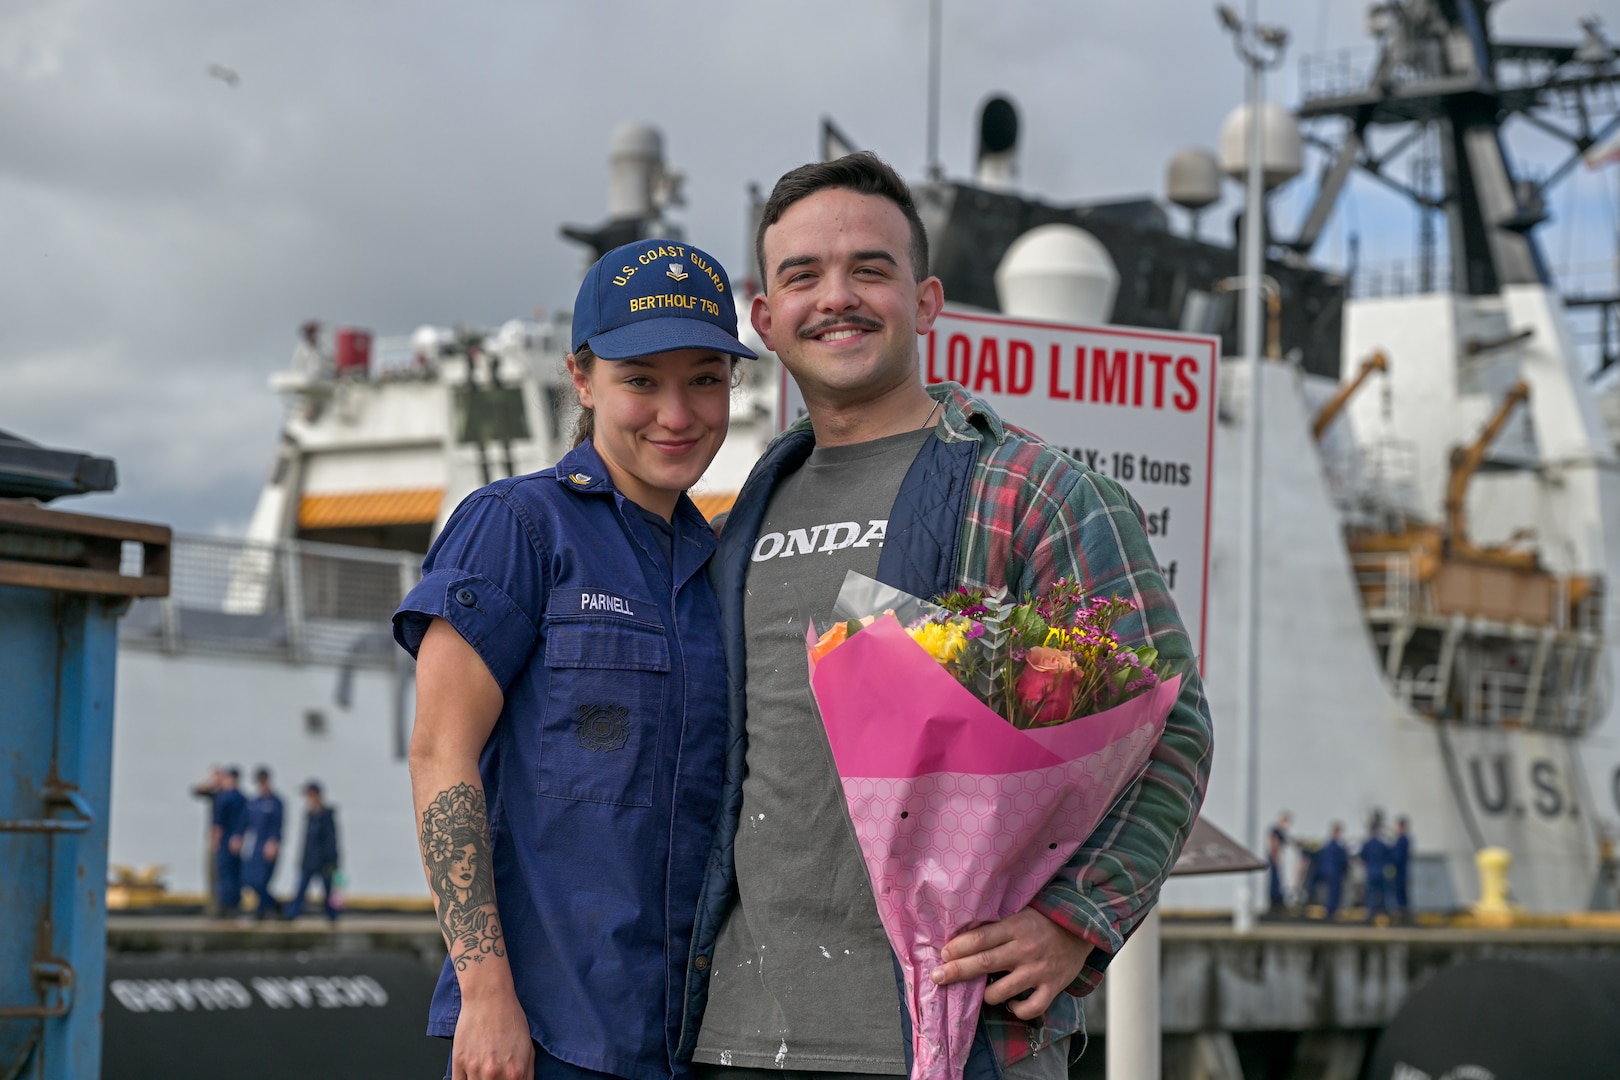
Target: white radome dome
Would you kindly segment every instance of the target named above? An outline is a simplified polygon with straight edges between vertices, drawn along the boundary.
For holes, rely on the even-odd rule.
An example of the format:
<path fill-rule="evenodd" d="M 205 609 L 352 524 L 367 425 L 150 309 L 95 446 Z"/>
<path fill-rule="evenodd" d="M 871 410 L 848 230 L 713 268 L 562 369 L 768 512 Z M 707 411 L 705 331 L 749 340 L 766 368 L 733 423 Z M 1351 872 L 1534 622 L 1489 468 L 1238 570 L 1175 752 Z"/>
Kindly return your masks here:
<path fill-rule="evenodd" d="M 1302 138 L 1297 120 L 1288 109 L 1268 101 L 1262 105 L 1262 170 L 1265 189 L 1272 190 L 1299 174 L 1303 168 Z M 1242 182 L 1247 178 L 1249 127 L 1249 107 L 1244 103 L 1229 113 L 1221 128 L 1219 143 L 1221 168 L 1229 176 Z"/>
<path fill-rule="evenodd" d="M 619 125 L 612 133 L 610 155 L 609 215 L 611 219 L 646 218 L 654 212 L 654 190 L 663 169 L 663 136 L 657 128 L 649 124 L 632 122 Z"/>
<path fill-rule="evenodd" d="M 1167 195 L 1171 202 L 1189 210 L 1198 211 L 1218 201 L 1221 196 L 1221 169 L 1215 155 L 1202 148 L 1188 148 L 1179 152 L 1170 160 L 1167 170 Z"/>
<path fill-rule="evenodd" d="M 1104 323 L 1111 317 L 1119 281 L 1119 274 L 1107 249 L 1090 233 L 1069 224 L 1049 224 L 1032 229 L 1016 239 L 1007 251 L 994 275 L 1002 313 L 1012 316 L 1081 323 Z"/>

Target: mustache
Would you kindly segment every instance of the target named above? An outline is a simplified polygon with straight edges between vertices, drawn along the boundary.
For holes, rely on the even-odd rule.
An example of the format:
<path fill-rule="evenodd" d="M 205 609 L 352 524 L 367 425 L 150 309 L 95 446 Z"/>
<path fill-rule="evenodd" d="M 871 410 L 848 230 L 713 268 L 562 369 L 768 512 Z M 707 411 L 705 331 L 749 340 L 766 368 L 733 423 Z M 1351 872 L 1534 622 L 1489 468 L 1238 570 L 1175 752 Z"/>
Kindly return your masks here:
<path fill-rule="evenodd" d="M 882 329 L 882 324 L 876 320 L 858 315 L 848 315 L 825 320 L 813 326 L 801 330 L 797 336 L 804 338 L 813 337 L 833 327 L 850 327 L 873 331 L 878 331 Z"/>

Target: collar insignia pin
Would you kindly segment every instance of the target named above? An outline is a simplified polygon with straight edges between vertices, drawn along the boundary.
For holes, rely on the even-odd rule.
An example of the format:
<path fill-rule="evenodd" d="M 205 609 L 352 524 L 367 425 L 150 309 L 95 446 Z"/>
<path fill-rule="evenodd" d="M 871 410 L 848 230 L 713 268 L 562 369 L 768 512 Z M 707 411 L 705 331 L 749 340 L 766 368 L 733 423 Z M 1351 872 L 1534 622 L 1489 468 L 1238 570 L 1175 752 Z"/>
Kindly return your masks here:
<path fill-rule="evenodd" d="M 688 273 L 684 271 L 681 264 L 677 262 L 668 263 L 669 268 L 667 276 L 676 281 L 682 281 L 689 277 Z"/>
<path fill-rule="evenodd" d="M 585 486 L 591 483 L 593 478 L 586 474 L 576 472 L 569 474 L 568 479 L 577 486 Z"/>

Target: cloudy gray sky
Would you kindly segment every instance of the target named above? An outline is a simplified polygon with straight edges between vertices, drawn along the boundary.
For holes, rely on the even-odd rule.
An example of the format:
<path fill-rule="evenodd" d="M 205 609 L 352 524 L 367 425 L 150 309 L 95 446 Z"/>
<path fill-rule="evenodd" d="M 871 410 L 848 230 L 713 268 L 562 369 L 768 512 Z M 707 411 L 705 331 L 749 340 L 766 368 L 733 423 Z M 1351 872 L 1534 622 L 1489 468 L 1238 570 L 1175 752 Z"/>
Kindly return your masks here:
<path fill-rule="evenodd" d="M 558 238 L 559 223 L 597 223 L 605 214 L 608 134 L 622 120 L 646 120 L 663 128 L 670 161 L 688 174 L 687 235 L 729 263 L 741 262 L 744 190 L 812 157 L 823 114 L 914 178 L 925 168 L 926 0 L 629 2 L 286 0 L 273 5 L 211 0 L 10 0 L 0 11 L 0 426 L 45 443 L 115 456 L 123 479 L 118 494 L 71 501 L 72 508 L 163 521 L 187 530 L 240 531 L 252 507 L 275 442 L 281 408 L 265 378 L 286 365 L 297 325 L 308 316 L 400 335 L 423 323 L 486 325 L 568 305 L 582 266 L 578 247 Z M 1056 202 L 1160 192 L 1167 157 L 1186 145 L 1213 146 L 1222 118 L 1243 94 L 1242 72 L 1204 0 L 945 0 L 941 151 L 949 175 L 970 172 L 975 108 L 992 91 L 1011 93 L 1023 112 L 1023 186 Z M 1266 0 L 1261 16 L 1290 27 L 1295 41 L 1271 96 L 1292 105 L 1300 53 L 1365 44 L 1363 0 Z M 1613 172 L 1578 176 L 1553 202 L 1563 220 L 1542 235 L 1553 262 L 1613 259 Z M 1399 256 L 1413 233 L 1411 213 L 1360 184 L 1323 249 L 1331 258 L 1354 228 L 1366 260 Z M 1570 40 L 1593 0 L 1508 0 L 1495 14 L 1499 33 Z M 1286 219 L 1310 194 L 1302 181 L 1278 210 Z M 207 73 L 217 63 L 240 75 L 235 88 Z M 1210 215 L 1210 232 L 1225 229 L 1226 210 Z M 1531 140 L 1531 162 L 1552 158 Z"/>

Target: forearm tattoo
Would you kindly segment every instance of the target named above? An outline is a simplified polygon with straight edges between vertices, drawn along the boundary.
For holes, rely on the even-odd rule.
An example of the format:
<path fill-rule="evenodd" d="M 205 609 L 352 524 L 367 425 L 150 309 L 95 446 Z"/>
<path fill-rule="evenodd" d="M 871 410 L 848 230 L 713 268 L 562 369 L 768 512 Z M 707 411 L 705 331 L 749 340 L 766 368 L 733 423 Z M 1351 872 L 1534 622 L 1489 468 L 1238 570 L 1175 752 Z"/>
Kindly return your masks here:
<path fill-rule="evenodd" d="M 420 842 L 449 955 L 458 971 L 465 971 L 469 962 L 480 963 L 488 956 L 505 956 L 504 940 L 495 902 L 486 799 L 482 790 L 465 782 L 439 793 L 422 815 Z"/>

